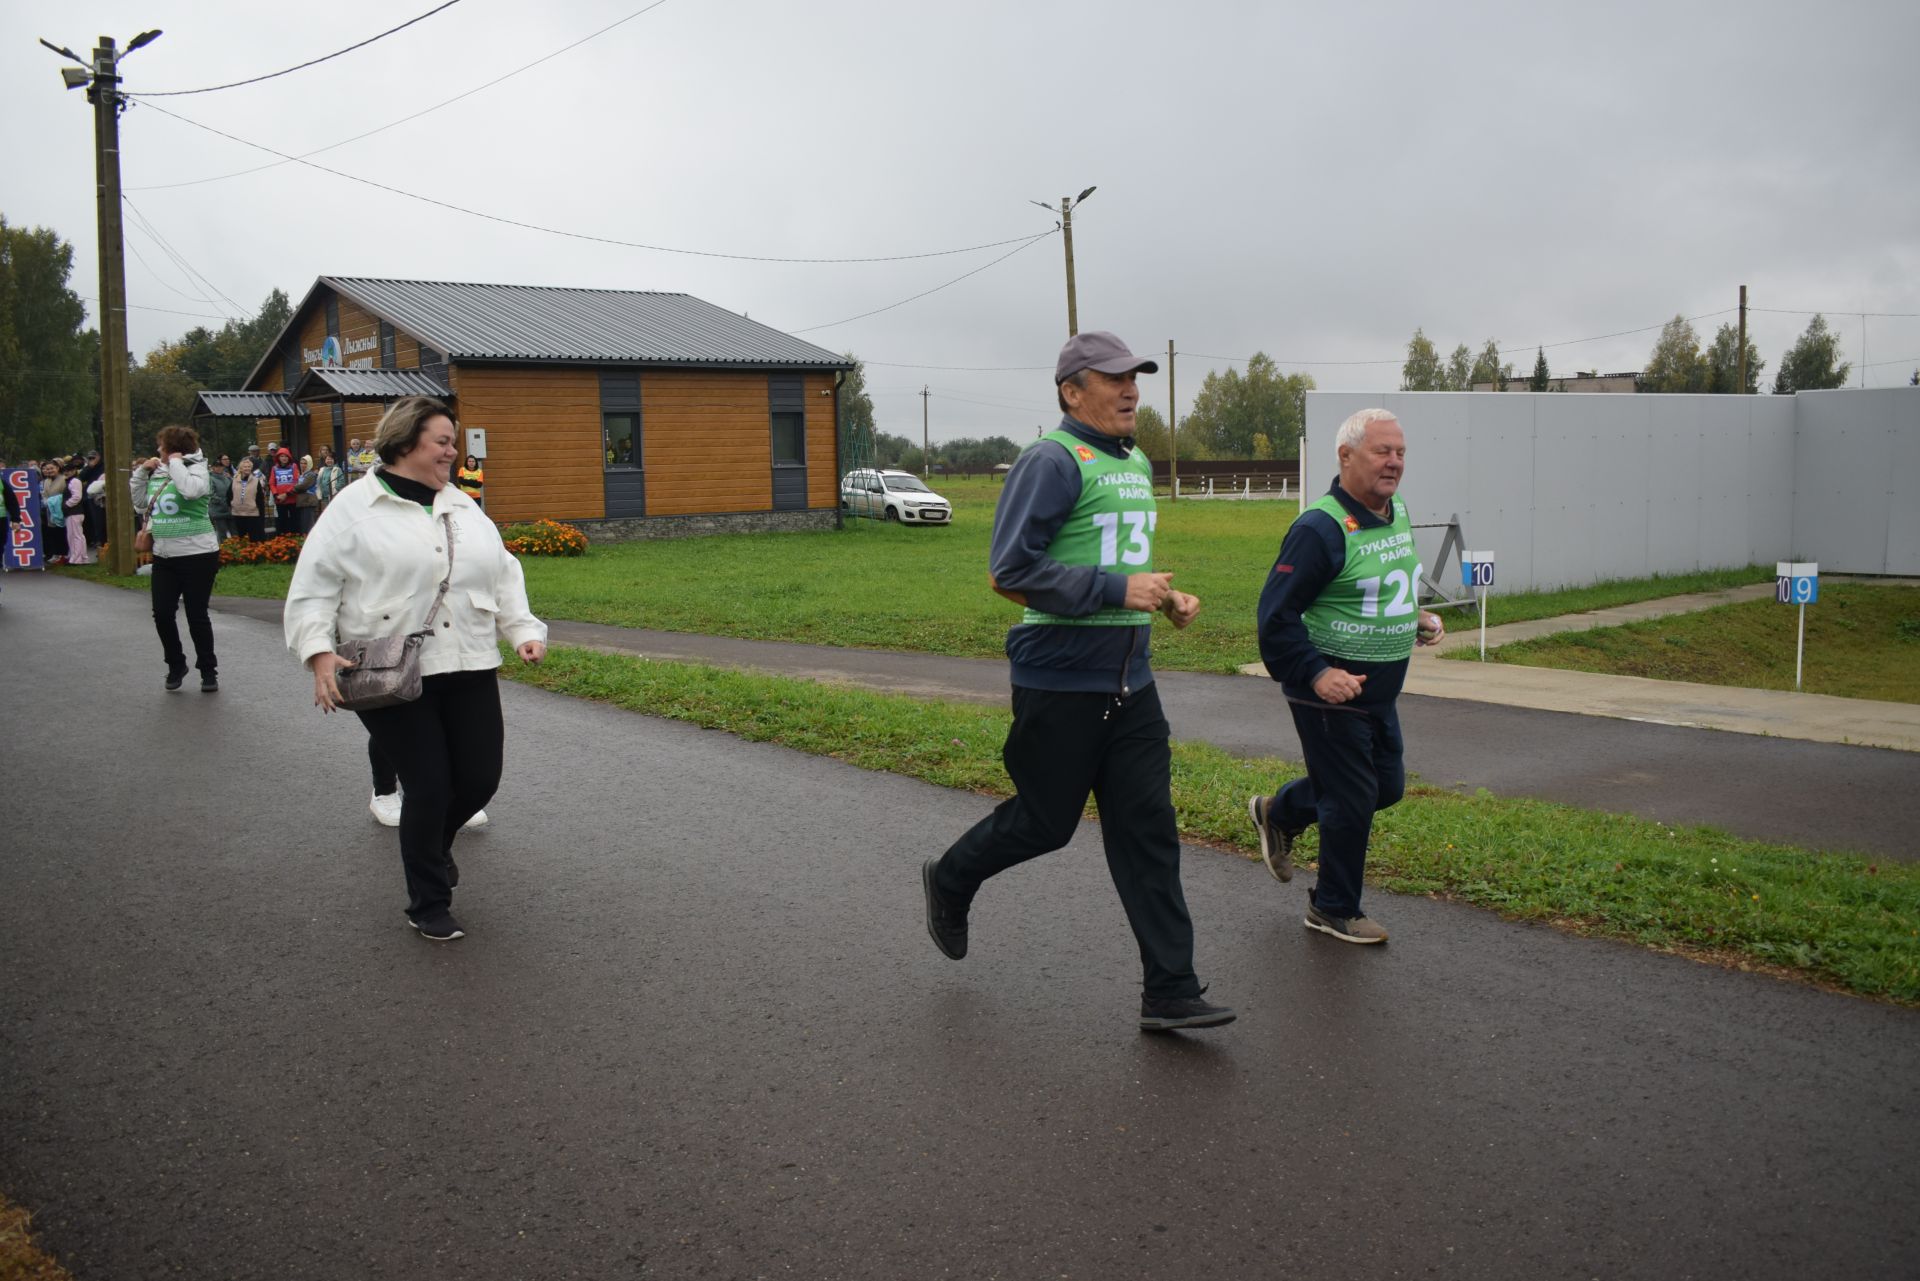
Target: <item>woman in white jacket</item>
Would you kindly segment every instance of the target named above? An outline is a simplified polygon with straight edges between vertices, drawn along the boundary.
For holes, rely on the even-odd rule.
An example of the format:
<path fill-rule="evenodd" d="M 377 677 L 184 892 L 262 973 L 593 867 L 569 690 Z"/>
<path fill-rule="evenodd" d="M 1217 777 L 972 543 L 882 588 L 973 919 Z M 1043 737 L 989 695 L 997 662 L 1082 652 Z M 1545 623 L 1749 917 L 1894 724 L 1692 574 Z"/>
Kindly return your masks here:
<path fill-rule="evenodd" d="M 153 539 L 151 594 L 153 616 L 167 665 L 166 690 L 179 690 L 188 670 L 176 619 L 183 601 L 203 693 L 218 691 L 217 666 L 209 604 L 220 563 L 218 540 L 209 515 L 210 475 L 194 429 L 170 425 L 158 433 L 158 454 L 130 473 L 130 494 L 137 517 L 144 517 Z"/>
<path fill-rule="evenodd" d="M 346 664 L 333 653 L 338 643 L 421 631 L 453 553 L 451 584 L 420 653 L 424 691 L 418 701 L 357 713 L 376 744 L 398 772 L 404 795 L 399 830 L 410 922 L 425 938 L 447 942 L 465 934 L 449 909 L 458 874 L 451 847 L 462 825 L 489 802 L 502 776 L 504 734 L 496 672 L 500 660 L 496 637 L 507 638 L 525 663 L 544 658 L 546 626 L 530 612 L 521 568 L 484 512 L 447 479 L 457 458 L 456 427 L 447 406 L 427 397 L 409 397 L 390 406 L 376 431 L 375 447 L 382 464 L 361 483 L 344 488 L 322 513 L 301 550 L 284 609 L 284 632 L 288 646 L 313 673 L 315 705 L 330 713 L 342 697 L 334 675 Z"/>

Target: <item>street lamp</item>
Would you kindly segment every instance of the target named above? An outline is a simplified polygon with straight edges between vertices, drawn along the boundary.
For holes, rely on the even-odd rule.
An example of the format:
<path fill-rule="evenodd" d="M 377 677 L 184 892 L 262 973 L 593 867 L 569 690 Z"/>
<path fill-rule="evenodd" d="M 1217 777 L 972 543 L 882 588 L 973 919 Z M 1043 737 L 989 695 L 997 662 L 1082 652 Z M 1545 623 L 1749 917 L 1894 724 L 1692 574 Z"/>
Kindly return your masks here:
<path fill-rule="evenodd" d="M 1090 185 L 1076 197 L 1062 197 L 1059 208 L 1040 201 L 1029 201 L 1043 208 L 1059 214 L 1059 227 L 1063 232 L 1066 274 L 1069 336 L 1078 335 L 1077 302 L 1071 220 L 1072 210 L 1092 195 L 1097 188 Z"/>

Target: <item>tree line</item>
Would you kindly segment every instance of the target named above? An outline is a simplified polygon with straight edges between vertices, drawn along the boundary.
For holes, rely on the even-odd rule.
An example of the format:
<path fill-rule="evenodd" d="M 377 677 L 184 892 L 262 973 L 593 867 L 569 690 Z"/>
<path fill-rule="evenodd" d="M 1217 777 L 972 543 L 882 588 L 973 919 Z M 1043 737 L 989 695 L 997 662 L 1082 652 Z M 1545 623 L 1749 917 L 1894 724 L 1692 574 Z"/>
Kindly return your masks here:
<path fill-rule="evenodd" d="M 86 324 L 85 300 L 71 287 L 74 248 L 50 229 L 13 227 L 0 214 L 0 455 L 11 461 L 63 455 L 101 446 L 100 335 Z M 198 325 L 177 339 L 161 341 L 138 362 L 129 357 L 129 397 L 136 448 L 166 425 L 189 423 L 199 391 L 239 389 L 292 314 L 287 293 L 275 288 L 254 316 L 213 329 Z M 236 452 L 253 438 L 252 421 L 217 421 L 205 436 L 209 447 Z"/>
<path fill-rule="evenodd" d="M 1741 385 L 1740 338 L 1734 324 L 1724 322 L 1704 349 L 1690 322 L 1678 315 L 1664 326 L 1642 370 L 1636 374 L 1636 390 L 1642 393 L 1757 394 L 1765 364 L 1750 338 L 1746 344 L 1745 383 Z M 1400 389 L 1406 391 L 1470 391 L 1477 385 L 1504 392 L 1515 382 L 1513 365 L 1501 363 L 1498 341 L 1490 338 L 1476 356 L 1463 342 L 1442 362 L 1435 346 L 1418 327 L 1408 345 Z M 1818 313 L 1783 357 L 1771 390 L 1776 394 L 1844 387 L 1853 365 L 1839 360 L 1838 337 Z M 1544 392 L 1555 389 L 1544 348 L 1538 348 L 1532 374 L 1522 381 L 1528 391 Z M 1920 371 L 1916 371 L 1913 385 L 1920 385 Z"/>

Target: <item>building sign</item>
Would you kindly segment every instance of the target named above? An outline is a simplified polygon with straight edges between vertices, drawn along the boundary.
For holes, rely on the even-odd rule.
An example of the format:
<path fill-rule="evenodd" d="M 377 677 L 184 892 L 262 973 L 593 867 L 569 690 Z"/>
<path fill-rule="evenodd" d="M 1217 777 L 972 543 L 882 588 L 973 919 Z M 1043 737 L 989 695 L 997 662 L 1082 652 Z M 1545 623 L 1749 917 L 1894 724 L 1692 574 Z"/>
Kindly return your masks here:
<path fill-rule="evenodd" d="M 302 353 L 303 362 L 309 366 L 318 365 L 332 367 L 340 366 L 342 359 L 342 351 L 340 341 L 337 337 L 328 335 L 320 347 L 311 349 L 303 348 Z"/>
<path fill-rule="evenodd" d="M 379 348 L 379 339 L 377 335 L 350 339 L 345 344 L 346 363 L 349 368 L 373 368 Z M 373 353 L 364 355 L 360 353 Z"/>
<path fill-rule="evenodd" d="M 18 521 L 9 525 L 3 560 L 4 570 L 43 569 L 45 552 L 39 479 L 35 473 L 25 468 L 12 468 L 5 472 L 3 482 L 16 500 L 19 514 Z"/>

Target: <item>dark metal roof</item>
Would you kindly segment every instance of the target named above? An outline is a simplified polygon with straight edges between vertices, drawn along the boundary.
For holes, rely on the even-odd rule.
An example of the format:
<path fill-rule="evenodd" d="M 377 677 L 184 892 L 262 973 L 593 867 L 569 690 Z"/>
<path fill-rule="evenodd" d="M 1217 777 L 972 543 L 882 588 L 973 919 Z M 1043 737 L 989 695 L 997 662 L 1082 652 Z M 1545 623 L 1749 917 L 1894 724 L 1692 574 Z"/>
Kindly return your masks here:
<path fill-rule="evenodd" d="M 647 364 L 849 369 L 853 366 L 844 356 L 685 294 L 594 289 L 331 277 L 319 280 L 454 361 L 585 361 Z"/>
<path fill-rule="evenodd" d="M 385 401 L 413 395 L 447 398 L 452 394 L 444 382 L 420 370 L 313 366 L 304 373 L 294 393 L 297 400 L 360 400 Z"/>
<path fill-rule="evenodd" d="M 284 394 L 267 392 L 202 391 L 197 396 L 193 416 L 261 418 L 278 417 L 303 417 L 307 412 Z"/>

